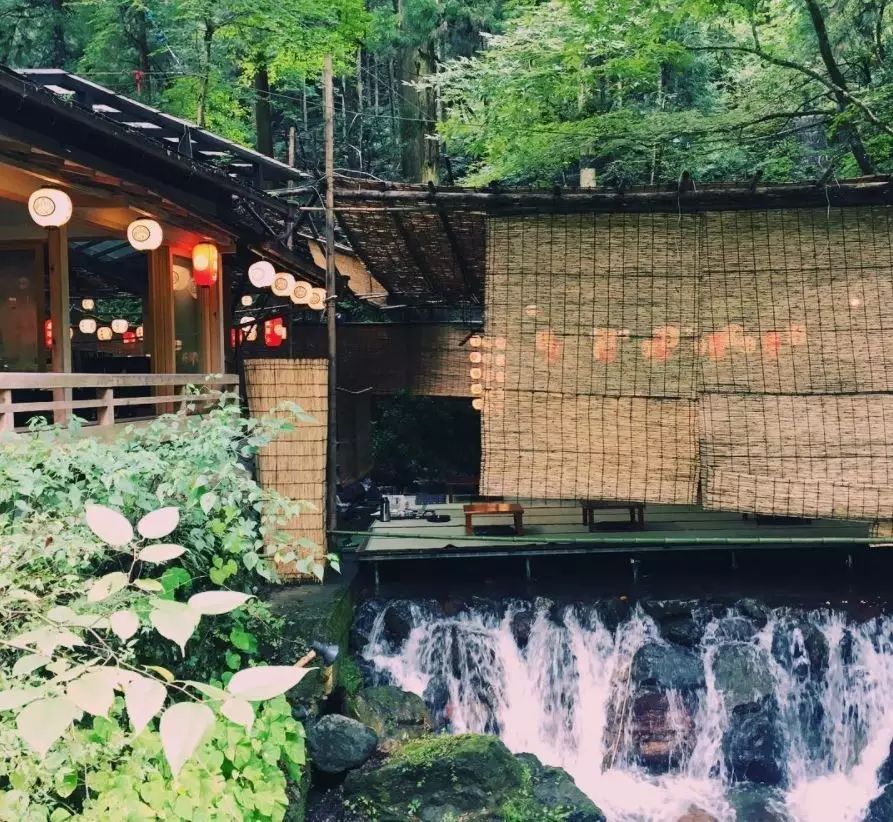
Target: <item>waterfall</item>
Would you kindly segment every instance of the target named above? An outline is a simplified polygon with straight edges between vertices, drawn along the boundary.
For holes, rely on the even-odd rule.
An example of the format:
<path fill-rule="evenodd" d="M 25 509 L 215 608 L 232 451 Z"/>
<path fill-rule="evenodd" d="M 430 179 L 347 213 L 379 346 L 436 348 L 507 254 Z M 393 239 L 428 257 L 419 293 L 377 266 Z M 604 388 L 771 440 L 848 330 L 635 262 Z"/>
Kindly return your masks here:
<path fill-rule="evenodd" d="M 877 771 L 889 755 L 893 734 L 893 632 L 893 618 L 879 616 L 859 623 L 832 609 L 764 608 L 750 600 L 745 605 L 660 604 L 660 608 L 618 607 L 617 600 L 559 606 L 545 599 L 493 602 L 481 600 L 448 614 L 430 601 L 372 601 L 362 607 L 357 624 L 365 622 L 360 651 L 374 679 L 420 694 L 448 732 L 496 733 L 514 753 L 533 752 L 543 763 L 564 768 L 611 819 L 623 822 L 674 822 L 696 808 L 720 820 L 774 819 L 795 822 L 861 822 L 872 799 L 881 791 Z"/>

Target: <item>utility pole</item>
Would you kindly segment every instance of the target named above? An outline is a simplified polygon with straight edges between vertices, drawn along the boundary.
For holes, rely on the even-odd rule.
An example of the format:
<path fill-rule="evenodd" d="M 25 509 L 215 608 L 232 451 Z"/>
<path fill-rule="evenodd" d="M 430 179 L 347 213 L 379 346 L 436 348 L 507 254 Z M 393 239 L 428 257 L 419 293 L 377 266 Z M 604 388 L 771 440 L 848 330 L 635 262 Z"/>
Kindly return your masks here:
<path fill-rule="evenodd" d="M 327 482 L 326 522 L 328 531 L 337 529 L 337 501 L 336 490 L 337 476 L 336 353 L 336 333 L 337 289 L 335 260 L 334 213 L 334 105 L 332 59 L 329 54 L 325 59 L 323 74 L 324 96 L 325 181 L 326 293 L 326 312 L 328 348 Z M 329 551 L 334 547 L 334 537 L 329 537 Z"/>

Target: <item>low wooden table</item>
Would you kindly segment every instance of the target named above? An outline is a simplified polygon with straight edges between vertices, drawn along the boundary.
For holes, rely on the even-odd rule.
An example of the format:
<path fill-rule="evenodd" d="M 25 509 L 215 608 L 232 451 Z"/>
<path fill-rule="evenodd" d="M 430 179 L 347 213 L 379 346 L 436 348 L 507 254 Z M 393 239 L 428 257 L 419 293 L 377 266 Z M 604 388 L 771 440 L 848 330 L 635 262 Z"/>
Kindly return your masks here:
<path fill-rule="evenodd" d="M 466 535 L 473 535 L 473 516 L 480 515 L 512 514 L 515 533 L 519 536 L 523 536 L 523 517 L 524 509 L 520 504 L 500 502 L 482 502 L 463 505 L 465 517 L 465 529 Z"/>
<path fill-rule="evenodd" d="M 595 500 L 580 500 L 583 511 L 582 524 L 592 531 L 594 527 L 594 510 L 628 510 L 631 523 L 636 526 L 638 530 L 644 530 L 645 525 L 644 514 L 644 503 Z"/>

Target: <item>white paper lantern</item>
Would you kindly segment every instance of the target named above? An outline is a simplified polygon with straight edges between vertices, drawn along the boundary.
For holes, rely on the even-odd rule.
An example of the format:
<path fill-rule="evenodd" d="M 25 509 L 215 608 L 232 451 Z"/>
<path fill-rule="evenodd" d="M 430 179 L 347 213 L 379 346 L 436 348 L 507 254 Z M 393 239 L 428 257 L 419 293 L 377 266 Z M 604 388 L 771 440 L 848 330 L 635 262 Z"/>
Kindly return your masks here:
<path fill-rule="evenodd" d="M 127 237 L 132 247 L 138 250 L 152 250 L 157 249 L 161 245 L 163 238 L 163 231 L 161 226 L 157 221 L 150 219 L 139 219 L 130 223 L 127 230 Z"/>
<path fill-rule="evenodd" d="M 124 319 L 114 319 L 111 324 L 111 329 L 114 333 L 119 334 L 123 334 L 128 330 L 129 326 L 129 322 Z"/>
<path fill-rule="evenodd" d="M 292 291 L 291 296 L 292 302 L 299 305 L 305 305 L 309 304 L 313 286 L 309 283 L 305 281 L 298 281 Z"/>
<path fill-rule="evenodd" d="M 33 192 L 29 198 L 28 205 L 30 215 L 36 224 L 43 227 L 59 227 L 65 225 L 71 217 L 73 208 L 71 199 L 66 193 L 57 189 L 43 188 Z"/>
<path fill-rule="evenodd" d="M 265 288 L 271 286 L 276 276 L 275 268 L 272 264 L 266 261 L 258 261 L 249 266 L 248 271 L 249 280 L 256 288 Z"/>
<path fill-rule="evenodd" d="M 326 305 L 326 293 L 325 289 L 319 288 L 312 288 L 307 303 L 310 308 L 320 311 L 324 310 Z"/>
<path fill-rule="evenodd" d="M 189 268 L 182 265 L 174 264 L 172 267 L 172 283 L 174 291 L 181 291 L 187 289 L 191 281 L 191 272 Z"/>
<path fill-rule="evenodd" d="M 85 318 L 79 321 L 78 327 L 80 332 L 86 335 L 91 335 L 97 332 L 97 325 L 96 320 L 89 318 Z"/>
<path fill-rule="evenodd" d="M 81 301 L 81 305 L 82 309 L 86 311 L 90 311 L 94 310 L 95 306 L 95 301 L 91 298 L 86 298 Z"/>
<path fill-rule="evenodd" d="M 104 327 L 99 327 L 96 333 L 97 337 L 100 341 L 109 341 L 113 338 L 113 333 L 111 328 L 107 326 L 102 326 Z"/>
<path fill-rule="evenodd" d="M 288 273 L 282 272 L 276 274 L 271 285 L 273 293 L 278 296 L 289 296 L 292 292 L 296 284 L 293 276 Z"/>

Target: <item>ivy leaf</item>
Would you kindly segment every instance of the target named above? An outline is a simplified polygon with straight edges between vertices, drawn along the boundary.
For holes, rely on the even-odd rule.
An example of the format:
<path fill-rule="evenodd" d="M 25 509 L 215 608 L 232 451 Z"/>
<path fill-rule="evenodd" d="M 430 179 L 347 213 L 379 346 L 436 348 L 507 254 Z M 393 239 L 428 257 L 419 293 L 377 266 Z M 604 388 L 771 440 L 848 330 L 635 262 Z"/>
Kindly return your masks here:
<path fill-rule="evenodd" d="M 179 523 L 180 514 L 176 507 L 168 506 L 156 510 L 142 517 L 137 524 L 137 530 L 145 539 L 157 539 L 165 537 L 174 531 Z"/>
<path fill-rule="evenodd" d="M 114 701 L 114 694 L 113 685 L 109 676 L 101 671 L 90 671 L 67 685 L 66 692 L 68 698 L 80 709 L 95 716 L 106 716 Z"/>
<path fill-rule="evenodd" d="M 175 778 L 184 764 L 194 752 L 214 723 L 214 715 L 211 709 L 204 704 L 192 702 L 183 702 L 170 706 L 162 715 L 160 723 L 160 734 L 165 755 Z"/>
<path fill-rule="evenodd" d="M 80 715 L 80 711 L 72 701 L 64 696 L 30 702 L 17 716 L 16 723 L 20 736 L 42 759 L 51 747 Z"/>
<path fill-rule="evenodd" d="M 253 708 L 249 702 L 243 699 L 233 698 L 224 702 L 221 706 L 220 711 L 225 717 L 234 723 L 243 726 L 249 734 L 250 733 L 255 717 Z"/>
<path fill-rule="evenodd" d="M 110 625 L 112 630 L 121 640 L 125 642 L 133 636 L 139 629 L 139 619 L 134 612 L 127 610 L 120 610 L 113 613 L 110 618 Z"/>
<path fill-rule="evenodd" d="M 195 594 L 188 601 L 188 607 L 201 615 L 218 615 L 227 613 L 239 607 L 253 597 L 251 595 L 239 592 L 220 590 L 222 591 L 208 591 Z"/>
<path fill-rule="evenodd" d="M 105 506 L 93 504 L 86 506 L 86 522 L 95 535 L 108 545 L 115 547 L 120 547 L 131 542 L 134 536 L 133 528 L 127 519 L 119 512 Z"/>
<path fill-rule="evenodd" d="M 201 614 L 185 606 L 178 608 L 157 608 L 150 612 L 150 622 L 161 635 L 177 644 L 181 648 L 181 652 L 185 657 L 185 645 L 197 627 L 201 618 Z"/>
<path fill-rule="evenodd" d="M 129 580 L 127 574 L 120 572 L 113 572 L 105 575 L 96 581 L 90 589 L 87 596 L 87 601 L 93 603 L 103 601 L 127 586 Z"/>
<path fill-rule="evenodd" d="M 171 560 L 181 555 L 185 552 L 185 547 L 174 544 L 159 543 L 144 547 L 138 554 L 138 559 L 145 562 L 158 563 L 163 563 Z"/>
<path fill-rule="evenodd" d="M 12 674 L 14 677 L 25 676 L 46 665 L 51 661 L 50 657 L 38 654 L 27 654 L 18 659 L 12 669 Z"/>
<path fill-rule="evenodd" d="M 228 692 L 238 698 L 254 701 L 259 701 L 273 698 L 284 693 L 296 685 L 312 669 L 293 666 L 259 666 L 240 671 L 234 674 L 227 687 Z"/>
<path fill-rule="evenodd" d="M 138 675 L 126 684 L 124 689 L 125 699 L 125 706 L 135 735 L 139 734 L 162 707 L 167 697 L 167 689 L 165 685 L 157 680 Z"/>

